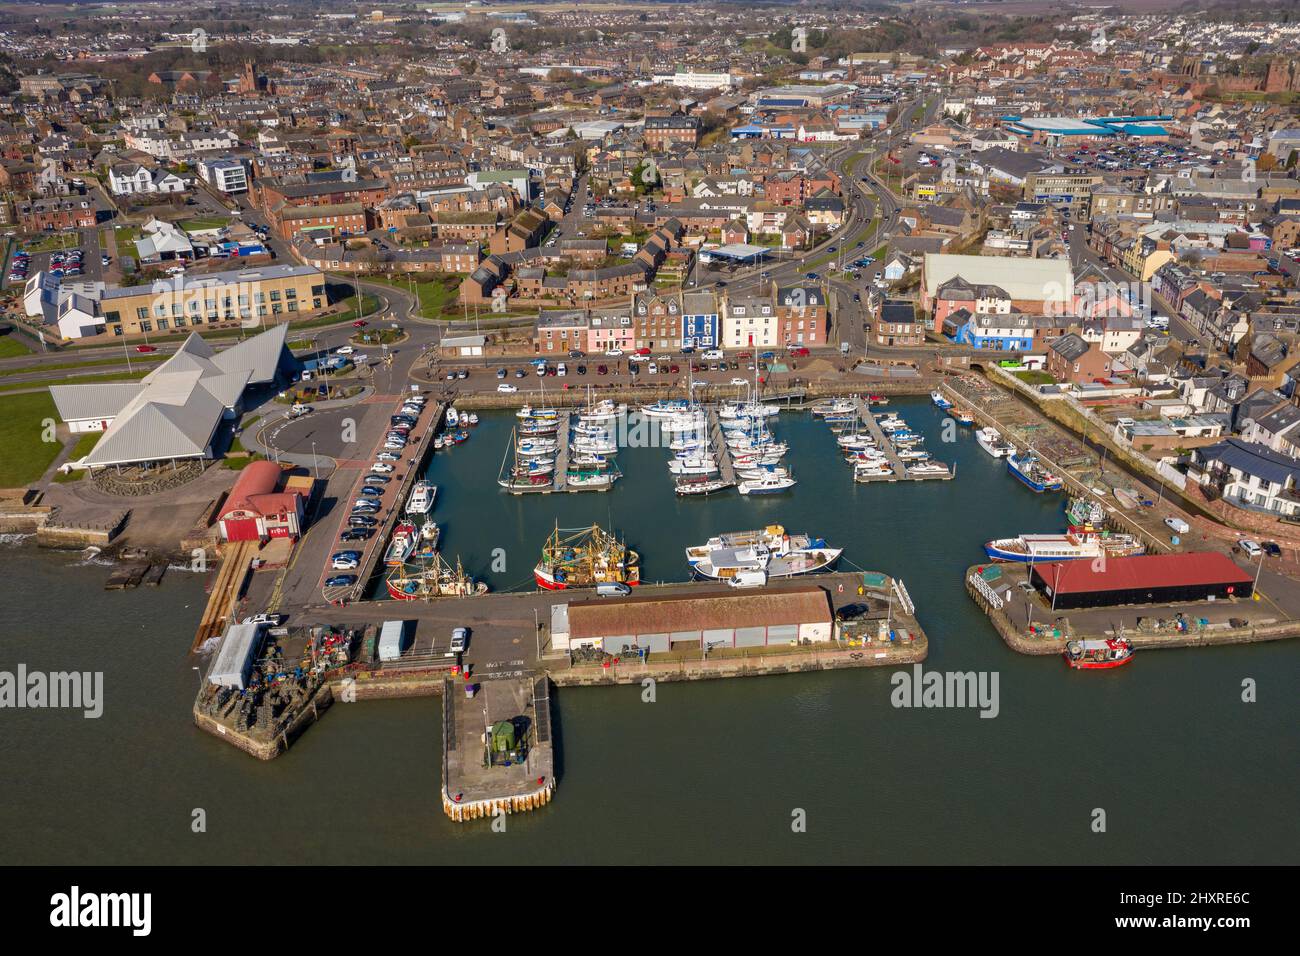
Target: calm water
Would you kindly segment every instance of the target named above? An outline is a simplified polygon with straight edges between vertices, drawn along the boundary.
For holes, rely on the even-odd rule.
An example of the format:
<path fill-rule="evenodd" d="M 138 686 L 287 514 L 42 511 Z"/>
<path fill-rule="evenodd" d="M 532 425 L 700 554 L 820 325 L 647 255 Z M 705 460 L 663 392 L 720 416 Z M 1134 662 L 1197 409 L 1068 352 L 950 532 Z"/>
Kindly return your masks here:
<path fill-rule="evenodd" d="M 438 805 L 438 700 L 400 701 L 337 709 L 278 760 L 264 765 L 194 729 L 188 717 L 197 678 L 185 653 L 205 597 L 198 577 L 175 572 L 157 589 L 104 593 L 106 569 L 20 545 L 0 547 L 5 582 L 0 668 L 104 670 L 107 702 L 102 720 L 64 712 L 2 710 L 7 777 L 0 809 L 0 858 L 8 862 L 794 862 L 1289 863 L 1300 849 L 1294 815 L 1300 772 L 1296 743 L 1300 643 L 1150 653 L 1114 675 L 1076 675 L 1054 658 L 1029 660 L 1009 652 L 966 596 L 959 577 L 991 536 L 1062 527 L 1059 496 L 1036 497 L 1015 483 L 962 432 L 955 446 L 941 443 L 938 413 L 920 403 L 895 405 L 959 473 L 955 482 L 854 485 L 825 427 L 804 416 L 782 416 L 775 428 L 789 443 L 798 487 L 782 498 L 677 500 L 671 491 L 663 449 L 637 449 L 619 455 L 627 476 L 611 494 L 507 497 L 493 483 L 512 420 L 486 416 L 471 441 L 434 460 L 446 549 L 501 589 L 524 582 L 551 525 L 612 524 L 641 552 L 646 579 L 684 579 L 683 547 L 719 531 L 778 521 L 844 545 L 847 563 L 904 577 L 932 643 L 927 669 L 999 671 L 1002 714 L 988 721 L 972 711 L 894 710 L 888 671 L 865 671 L 658 687 L 658 703 L 643 704 L 637 687 L 558 692 L 561 780 L 556 802 L 542 812 L 510 818 L 507 834 L 446 822 Z M 1259 681 L 1259 703 L 1239 702 L 1243 677 Z M 807 811 L 808 832 L 793 835 L 789 822 L 794 808 Z M 1109 832 L 1090 833 L 1090 813 L 1105 808 Z M 192 809 L 207 810 L 208 833 L 190 832 Z M 490 572 L 493 548 L 506 551 L 507 572 Z"/>

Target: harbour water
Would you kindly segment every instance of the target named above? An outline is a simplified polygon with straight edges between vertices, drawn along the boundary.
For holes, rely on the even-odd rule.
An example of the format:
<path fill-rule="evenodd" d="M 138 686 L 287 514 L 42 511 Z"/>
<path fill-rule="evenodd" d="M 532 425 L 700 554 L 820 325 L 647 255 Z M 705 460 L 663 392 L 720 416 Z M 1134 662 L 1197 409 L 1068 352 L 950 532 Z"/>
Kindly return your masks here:
<path fill-rule="evenodd" d="M 902 576 L 932 643 L 925 670 L 998 672 L 1001 711 L 991 720 L 972 709 L 895 709 L 889 671 L 867 670 L 658 686 L 656 703 L 642 703 L 640 687 L 562 691 L 556 694 L 559 790 L 545 809 L 510 819 L 505 833 L 447 821 L 438 802 L 439 701 L 433 699 L 338 706 L 275 762 L 260 763 L 194 728 L 189 715 L 198 676 L 185 652 L 205 598 L 199 576 L 170 572 L 161 588 L 105 593 L 107 569 L 17 543 L 0 547 L 6 597 L 0 615 L 0 669 L 104 671 L 105 713 L 96 721 L 70 711 L 2 710 L 7 785 L 0 806 L 0 858 L 10 863 L 577 862 L 668 863 L 1288 863 L 1300 852 L 1294 813 L 1300 774 L 1294 751 L 1300 643 L 1146 653 L 1127 668 L 1108 674 L 1073 673 L 1056 658 L 1025 658 L 1008 650 L 964 592 L 960 576 L 990 537 L 1062 528 L 1060 495 L 1034 496 L 981 451 L 967 428 L 945 445 L 938 412 L 919 400 L 891 404 L 927 436 L 926 448 L 958 470 L 954 482 L 854 485 L 826 427 L 805 414 L 785 414 L 775 425 L 799 484 L 791 494 L 751 501 L 732 494 L 697 501 L 673 496 L 664 449 L 629 449 L 618 456 L 625 477 L 611 493 L 506 496 L 494 482 L 510 426 L 509 415 L 485 415 L 470 441 L 434 458 L 429 477 L 440 486 L 435 517 L 445 525 L 444 549 L 498 589 L 527 585 L 542 542 L 552 526 L 612 525 L 641 553 L 646 580 L 684 580 L 683 547 L 721 531 L 779 522 L 844 547 L 846 564 Z M 1244 678 L 1258 681 L 1258 703 L 1241 702 Z M 1090 829 L 1096 807 L 1106 811 L 1107 833 Z M 195 809 L 206 811 L 206 833 L 191 829 Z M 505 550 L 506 571 L 491 571 L 495 548 Z M 806 811 L 806 833 L 790 829 L 795 811 Z"/>

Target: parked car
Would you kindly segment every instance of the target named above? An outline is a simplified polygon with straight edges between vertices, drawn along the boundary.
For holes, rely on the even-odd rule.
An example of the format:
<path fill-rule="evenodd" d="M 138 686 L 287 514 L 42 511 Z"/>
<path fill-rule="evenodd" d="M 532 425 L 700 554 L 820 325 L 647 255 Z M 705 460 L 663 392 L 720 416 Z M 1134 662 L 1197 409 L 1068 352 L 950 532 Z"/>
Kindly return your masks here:
<path fill-rule="evenodd" d="M 505 379 L 507 376 L 507 371 L 504 367 L 497 370 L 496 377 L 499 379 Z"/>
<path fill-rule="evenodd" d="M 345 571 L 356 570 L 359 565 L 359 561 L 354 558 L 343 558 L 335 557 L 331 563 L 331 570 Z"/>
<path fill-rule="evenodd" d="M 378 523 L 376 518 L 361 514 L 355 514 L 349 517 L 348 522 L 349 527 L 365 529 L 372 528 Z"/>
<path fill-rule="evenodd" d="M 468 630 L 463 627 L 458 627 L 453 629 L 449 647 L 452 654 L 459 654 L 463 653 L 467 650 L 468 642 Z"/>
<path fill-rule="evenodd" d="M 1275 557 L 1281 557 L 1282 551 L 1279 545 L 1273 541 L 1265 541 L 1261 543 L 1261 547 L 1267 555 Z"/>
<path fill-rule="evenodd" d="M 497 386 L 497 392 L 502 393 L 514 393 L 518 392 L 517 386 L 506 383 L 502 383 Z"/>
<path fill-rule="evenodd" d="M 375 473 L 387 475 L 392 473 L 394 469 L 393 465 L 385 462 L 374 462 L 371 467 L 371 471 Z"/>
<path fill-rule="evenodd" d="M 242 623 L 247 624 L 257 624 L 271 626 L 279 626 L 287 617 L 287 615 L 265 612 L 245 618 Z"/>
<path fill-rule="evenodd" d="M 348 542 L 355 541 L 365 541 L 374 533 L 372 528 L 364 527 L 355 527 L 343 531 L 339 540 Z"/>
<path fill-rule="evenodd" d="M 1249 538 L 1243 538 L 1238 540 L 1237 544 L 1240 549 L 1245 552 L 1248 557 L 1253 558 L 1257 558 L 1263 554 L 1263 549 L 1259 543 Z"/>
<path fill-rule="evenodd" d="M 378 461 L 389 463 L 398 462 L 402 459 L 400 455 L 390 452 L 381 452 L 376 456 Z"/>
<path fill-rule="evenodd" d="M 333 575 L 325 580 L 325 586 L 330 587 L 346 587 L 354 585 L 356 581 L 356 576 L 351 574 Z"/>
<path fill-rule="evenodd" d="M 135 352 L 147 354 L 157 352 L 158 348 L 151 345 L 136 345 Z"/>

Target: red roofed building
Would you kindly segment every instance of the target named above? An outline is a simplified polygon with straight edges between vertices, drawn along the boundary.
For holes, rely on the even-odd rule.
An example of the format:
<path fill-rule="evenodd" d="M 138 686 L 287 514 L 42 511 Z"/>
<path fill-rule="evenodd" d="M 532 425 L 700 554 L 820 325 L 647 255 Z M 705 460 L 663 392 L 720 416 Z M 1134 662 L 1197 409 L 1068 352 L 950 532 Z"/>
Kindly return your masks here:
<path fill-rule="evenodd" d="M 1253 577 L 1220 552 L 1188 552 L 1115 558 L 1108 558 L 1094 570 L 1094 561 L 1070 561 L 1035 564 L 1031 577 L 1033 585 L 1051 600 L 1055 609 L 1186 602 L 1213 599 L 1250 598 L 1253 592 Z"/>
<path fill-rule="evenodd" d="M 296 537 L 300 536 L 304 509 L 303 496 L 295 490 L 278 491 L 282 471 L 278 465 L 269 461 L 256 461 L 244 468 L 230 493 L 219 519 L 222 538 L 228 541 L 263 540 L 278 537 Z"/>

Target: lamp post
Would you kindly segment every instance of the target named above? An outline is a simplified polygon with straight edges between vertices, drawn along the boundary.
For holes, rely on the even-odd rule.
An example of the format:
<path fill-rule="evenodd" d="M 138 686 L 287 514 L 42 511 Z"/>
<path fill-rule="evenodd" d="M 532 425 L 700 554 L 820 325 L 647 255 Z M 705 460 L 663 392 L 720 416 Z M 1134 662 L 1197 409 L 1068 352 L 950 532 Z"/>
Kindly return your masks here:
<path fill-rule="evenodd" d="M 313 472 L 315 480 L 319 478 L 318 467 L 318 463 L 316 449 L 316 442 L 312 441 L 313 467 Z"/>

